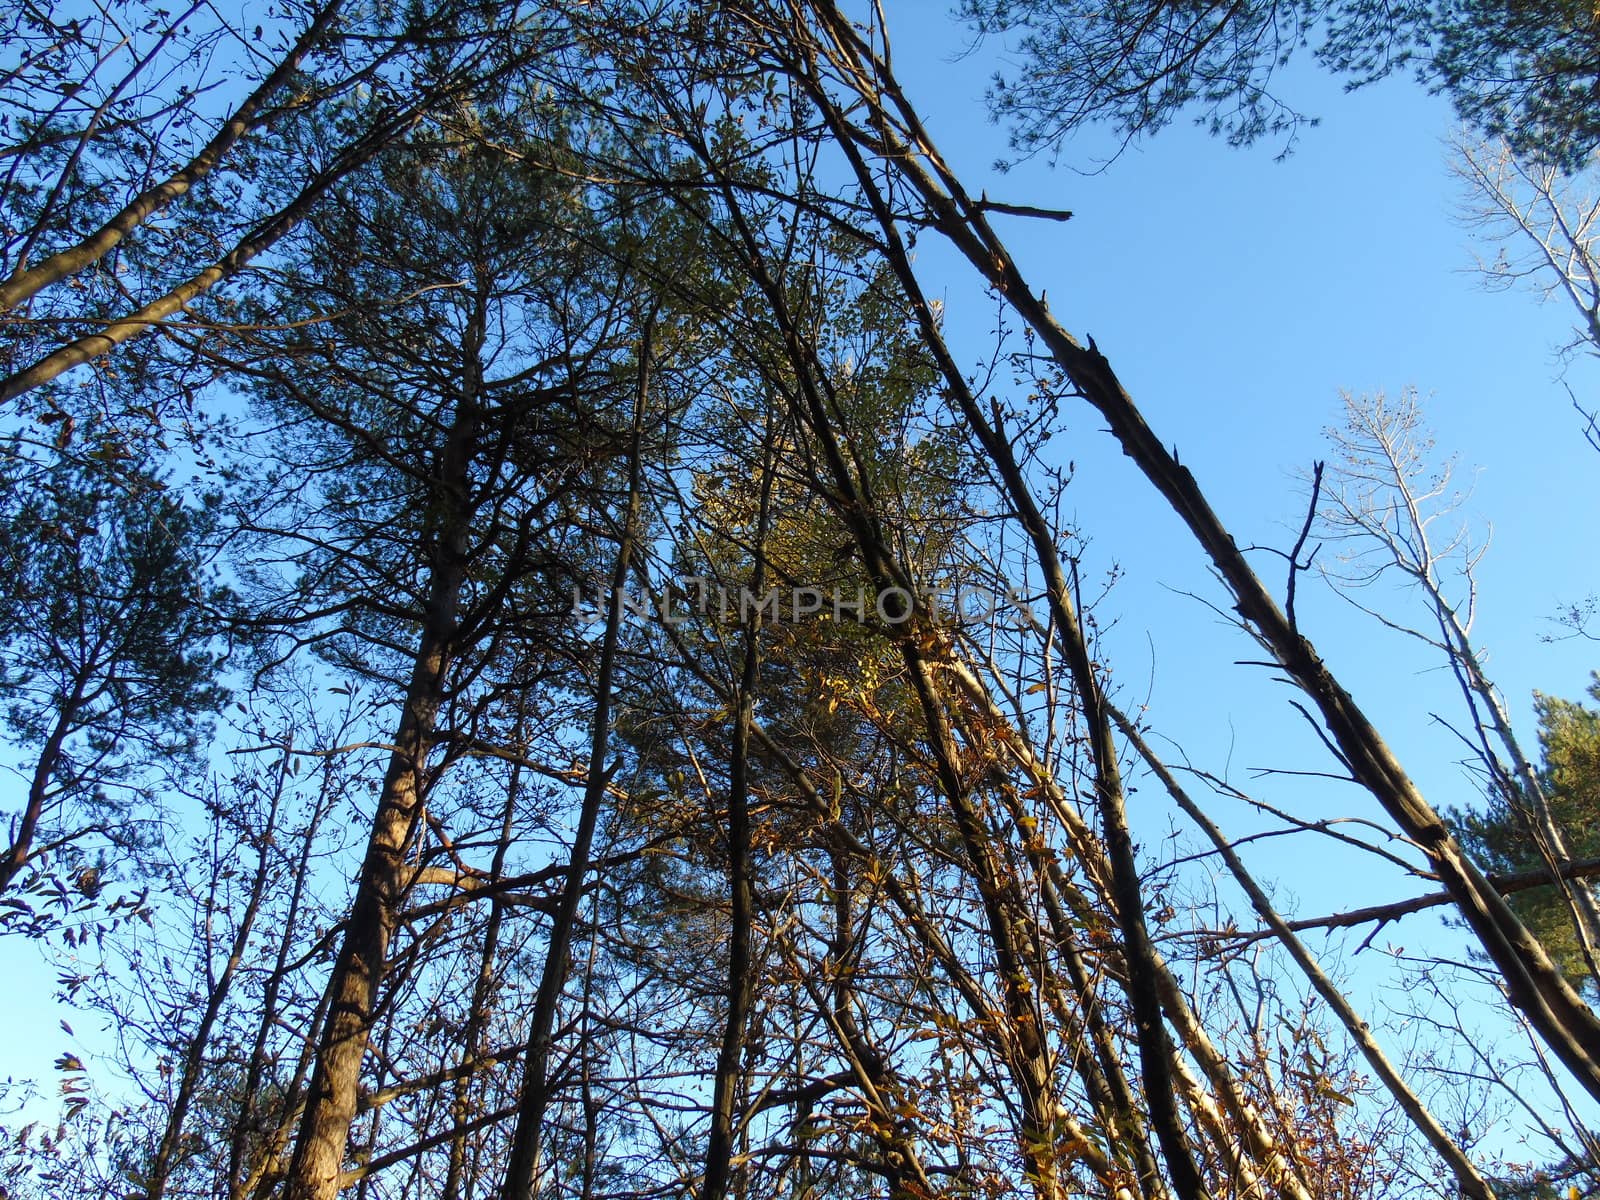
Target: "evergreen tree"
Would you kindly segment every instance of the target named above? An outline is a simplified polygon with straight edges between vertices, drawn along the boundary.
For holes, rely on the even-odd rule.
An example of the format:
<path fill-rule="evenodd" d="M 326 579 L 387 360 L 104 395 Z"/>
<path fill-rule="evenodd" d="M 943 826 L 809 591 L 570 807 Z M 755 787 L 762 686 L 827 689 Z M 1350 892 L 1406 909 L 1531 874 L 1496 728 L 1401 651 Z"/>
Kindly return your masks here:
<path fill-rule="evenodd" d="M 1600 711 L 1580 702 L 1541 694 L 1535 700 L 1543 759 L 1541 773 L 1551 807 L 1574 861 L 1582 862 L 1600 857 Z M 1450 818 L 1465 846 L 1487 872 L 1513 874 L 1547 869 L 1546 861 L 1519 806 L 1505 799 L 1496 799 L 1484 811 L 1454 812 Z M 1573 985 L 1591 996 L 1600 995 L 1600 984 L 1579 943 L 1563 893 L 1552 884 L 1515 893 L 1507 899 L 1522 920 L 1536 933 Z M 1587 692 L 1592 700 L 1600 702 L 1600 677 L 1597 673 Z M 1568 886 L 1590 886 L 1577 879 Z"/>
<path fill-rule="evenodd" d="M 1293 132 L 1316 121 L 1284 99 L 1275 75 L 1309 45 L 1319 64 L 1358 87 L 1410 66 L 1421 82 L 1449 96 L 1462 118 L 1485 134 L 1506 137 L 1518 153 L 1571 170 L 1581 166 L 1600 140 L 1600 113 L 1593 100 L 1600 71 L 1600 22 L 1593 8 L 1563 0 L 1375 3 L 1371 0 L 1260 0 L 1232 6 L 1158 0 L 964 0 L 963 11 L 982 31 L 1020 36 L 1018 69 L 997 79 L 990 98 L 996 114 L 1014 123 L 1013 145 L 1022 152 L 1058 151 L 1067 135 L 1084 123 L 1103 119 L 1128 138 L 1161 128 L 1181 112 L 1195 111 L 1199 122 L 1236 145 Z"/>
<path fill-rule="evenodd" d="M 214 642 L 227 593 L 215 582 L 203 547 L 211 514 L 188 507 L 150 470 L 107 453 L 33 452 L 18 440 L 0 450 L 0 685 L 0 714 L 16 746 L 25 749 L 27 793 L 20 813 L 9 818 L 8 846 L 0 857 L 0 891 L 48 852 L 67 864 L 78 892 L 92 897 L 99 889 L 107 849 L 136 850 L 138 823 L 131 819 L 152 769 L 167 769 L 193 759 L 207 727 L 204 717 L 227 697 L 215 679 L 222 660 Z"/>

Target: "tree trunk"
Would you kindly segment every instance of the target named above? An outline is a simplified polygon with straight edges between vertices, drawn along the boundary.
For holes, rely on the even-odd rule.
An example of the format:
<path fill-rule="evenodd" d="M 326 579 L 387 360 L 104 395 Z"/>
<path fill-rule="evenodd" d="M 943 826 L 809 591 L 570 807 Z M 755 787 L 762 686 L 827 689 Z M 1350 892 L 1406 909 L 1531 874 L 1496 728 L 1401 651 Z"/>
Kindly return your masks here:
<path fill-rule="evenodd" d="M 752 1002 L 751 951 L 754 898 L 751 874 L 748 766 L 755 691 L 759 671 L 762 608 L 751 613 L 744 632 L 744 653 L 739 683 L 734 698 L 734 722 L 729 770 L 727 828 L 730 916 L 726 1022 L 716 1066 L 711 1120 L 699 1200 L 726 1200 L 734 1140 L 734 1117 L 747 1023 Z M 763 468 L 751 584 L 755 596 L 765 595 L 766 565 L 766 540 L 771 514 L 774 464 L 772 460 L 774 428 L 769 416 L 763 447 Z"/>
<path fill-rule="evenodd" d="M 25 867 L 31 856 L 35 838 L 46 807 L 49 802 L 51 781 L 61 760 L 66 741 L 71 732 L 88 680 L 81 677 L 74 681 L 73 691 L 60 710 L 37 760 L 31 776 L 27 801 L 20 821 L 12 837 L 12 843 L 0 857 L 0 893 L 4 892 Z"/>
<path fill-rule="evenodd" d="M 467 1145 L 465 1128 L 470 1118 L 471 1075 L 463 1069 L 480 1056 L 483 1031 L 490 1017 L 495 962 L 506 905 L 496 897 L 491 899 L 468 1018 L 462 1036 L 462 1073 L 455 1083 L 451 1104 L 451 1120 L 457 1135 L 451 1140 L 446 1175 L 441 1192 L 442 1200 L 459 1200 L 466 1166 Z M 505 862 L 512 840 L 517 803 L 520 797 L 522 765 L 516 761 L 511 768 L 499 839 L 496 845 L 489 876 L 490 882 L 503 878 Z M 518 739 L 523 736 L 523 712 L 519 711 L 516 729 Z"/>
<path fill-rule="evenodd" d="M 1455 1174 L 1460 1195 L 1470 1200 L 1495 1200 L 1490 1185 L 1395 1068 L 1345 994 L 1329 978 L 1307 946 L 1295 936 L 1220 829 L 1187 794 L 1166 766 L 1154 753 L 1131 722 L 1117 712 L 1118 727 L 1132 743 L 1175 800 L 1208 837 L 1262 919 L 1271 928 L 1312 985 L 1337 1016 L 1345 1030 L 1407 1117 Z"/>
<path fill-rule="evenodd" d="M 568 868 L 551 931 L 525 1052 L 523 1089 L 501 1192 L 502 1200 L 532 1200 L 539 1161 L 544 1117 L 549 1100 L 548 1072 L 556 1010 L 567 973 L 569 947 L 589 864 L 592 841 L 610 773 L 605 761 L 610 742 L 610 714 L 616 658 L 624 612 L 624 590 L 629 576 L 641 507 L 641 440 L 650 387 L 651 325 L 647 320 L 642 343 L 629 460 L 628 501 L 611 578 L 606 621 L 598 669 L 587 778 Z"/>
<path fill-rule="evenodd" d="M 403 861 L 422 811 L 426 762 L 434 746 L 436 722 L 456 644 L 458 602 L 465 577 L 468 527 L 468 468 L 477 442 L 479 418 L 474 401 L 463 396 L 440 459 L 439 496 L 443 512 L 435 534 L 436 546 L 422 631 L 355 896 L 329 986 L 330 1006 L 286 1183 L 286 1200 L 332 1200 L 338 1191 L 351 1124 L 357 1114 L 358 1087 L 391 937 L 410 872 Z"/>
<path fill-rule="evenodd" d="M 188 1112 L 205 1065 L 205 1054 L 211 1035 L 248 946 L 267 886 L 277 821 L 293 749 L 287 744 L 277 769 L 268 818 L 259 836 L 260 847 L 251 889 L 221 973 L 211 985 L 200 1020 L 186 1048 L 178 1091 L 168 1114 L 165 1128 L 145 1180 L 145 1200 L 162 1200 L 175 1160 Z"/>
<path fill-rule="evenodd" d="M 268 1063 L 268 1043 L 274 1023 L 279 1019 L 279 997 L 288 976 L 290 952 L 309 875 L 309 869 L 318 831 L 331 803 L 328 784 L 331 763 L 324 763 L 323 782 L 314 811 L 303 835 L 292 876 L 293 880 L 272 970 L 265 981 L 254 1039 L 242 1089 L 240 1104 L 231 1135 L 227 1176 L 229 1200 L 243 1200 L 250 1190 L 248 1178 L 254 1168 L 247 1163 L 251 1130 L 259 1115 L 258 1098 Z"/>

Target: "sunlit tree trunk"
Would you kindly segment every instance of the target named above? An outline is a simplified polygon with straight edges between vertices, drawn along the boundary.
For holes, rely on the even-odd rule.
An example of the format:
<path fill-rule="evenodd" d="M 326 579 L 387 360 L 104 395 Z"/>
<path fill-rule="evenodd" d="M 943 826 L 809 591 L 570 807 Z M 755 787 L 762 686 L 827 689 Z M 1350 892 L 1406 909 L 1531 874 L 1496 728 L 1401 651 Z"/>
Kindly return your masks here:
<path fill-rule="evenodd" d="M 433 551 L 422 629 L 353 902 L 328 989 L 329 1010 L 286 1182 L 287 1200 L 331 1200 L 338 1192 L 352 1120 L 357 1116 L 357 1092 L 391 939 L 409 875 L 404 855 L 420 819 L 428 759 L 434 747 L 437 717 L 457 644 L 457 610 L 466 573 L 467 538 L 471 520 L 469 471 L 482 417 L 469 382 L 439 456 L 436 502 L 440 516 L 430 535 Z M 477 354 L 469 348 L 464 361 L 475 364 Z"/>

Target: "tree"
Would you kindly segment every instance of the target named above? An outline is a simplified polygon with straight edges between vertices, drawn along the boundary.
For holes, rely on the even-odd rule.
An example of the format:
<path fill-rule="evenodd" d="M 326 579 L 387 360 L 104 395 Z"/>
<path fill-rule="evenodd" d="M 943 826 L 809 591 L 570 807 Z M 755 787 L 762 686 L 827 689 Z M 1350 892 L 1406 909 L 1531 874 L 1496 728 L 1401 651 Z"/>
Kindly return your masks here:
<path fill-rule="evenodd" d="M 1274 76 L 1314 40 L 1313 58 L 1357 87 L 1409 66 L 1421 82 L 1449 94 L 1462 118 L 1489 136 L 1506 137 L 1520 155 L 1570 171 L 1582 167 L 1600 140 L 1593 93 L 1600 70 L 1600 25 L 1588 8 L 1562 0 L 1472 0 L 1458 5 L 1418 0 L 1396 6 L 1357 0 L 1262 0 L 1230 6 L 1121 0 L 1109 6 L 1065 0 L 966 0 L 961 11 L 983 33 L 1020 35 L 1018 68 L 997 78 L 990 99 L 997 116 L 1011 123 L 1016 150 L 1059 152 L 1067 136 L 1086 123 L 1106 120 L 1124 139 L 1154 132 L 1187 110 L 1198 109 L 1197 121 L 1237 145 L 1283 134 L 1290 144 L 1297 129 L 1315 121 L 1279 96 Z"/>
<path fill-rule="evenodd" d="M 1600 245 L 1597 241 L 1600 206 L 1593 167 L 1569 177 L 1556 168 L 1530 160 L 1504 140 L 1457 141 L 1456 170 L 1469 189 L 1462 217 L 1498 248 L 1492 259 L 1479 258 L 1478 267 L 1486 286 L 1497 289 L 1530 286 L 1546 301 L 1564 301 L 1573 320 L 1573 337 L 1560 351 L 1568 361 L 1581 350 L 1591 357 L 1600 353 Z M 1557 619 L 1572 635 L 1595 639 L 1590 626 L 1600 612 L 1600 592 L 1566 604 Z M 1569 387 L 1568 392 L 1586 442 L 1600 453 L 1600 410 Z"/>
<path fill-rule="evenodd" d="M 1318 529 L 1340 551 L 1336 564 L 1325 561 L 1320 569 L 1342 597 L 1387 627 L 1420 641 L 1449 668 L 1458 686 L 1467 723 L 1458 731 L 1470 747 L 1489 799 L 1514 811 L 1569 909 L 1569 928 L 1592 965 L 1600 950 L 1600 906 L 1588 881 L 1563 879 L 1559 874 L 1574 858 L 1565 821 L 1558 817 L 1543 777 L 1522 749 L 1504 699 L 1489 678 L 1472 630 L 1478 615 L 1476 568 L 1488 546 L 1476 544 L 1457 511 L 1466 497 L 1453 485 L 1454 462 L 1431 463 L 1433 444 L 1414 390 L 1399 397 L 1345 395 L 1345 424 L 1328 434 L 1339 456 L 1324 477 L 1317 478 Z M 1416 625 L 1407 617 L 1390 617 L 1357 597 L 1359 592 L 1394 575 L 1420 600 L 1425 617 Z"/>
<path fill-rule="evenodd" d="M 293 738 L 250 727 L 218 740 L 267 772 L 216 828 L 155 930 L 174 962 L 118 973 L 130 1061 L 166 1052 L 174 1072 L 148 1085 L 135 1115 L 148 1189 L 268 1197 L 538 1195 L 544 1200 L 671 1195 L 763 1199 L 993 1197 L 1388 1199 L 1412 1191 L 1492 1197 L 1495 1176 L 1462 1120 L 1484 1071 L 1457 1085 L 1448 1028 L 1423 1047 L 1444 1069 L 1398 1054 L 1308 943 L 1312 934 L 1452 903 L 1482 946 L 1484 993 L 1527 1012 L 1535 1052 L 1594 1092 L 1600 1067 L 1592 1015 L 1503 896 L 1526 883 L 1481 872 L 1318 652 L 1294 602 L 1305 546 L 1287 552 L 1289 587 L 1274 590 L 1097 350 L 1066 332 L 988 221 L 992 211 L 1053 214 L 970 197 L 896 81 L 885 30 L 823 0 L 656 5 L 478 5 L 361 24 L 349 51 L 446 75 L 469 45 L 538 46 L 486 86 L 418 96 L 414 122 L 354 164 L 343 157 L 370 117 L 361 92 L 241 136 L 265 199 L 302 196 L 307 163 L 348 165 L 166 337 L 250 405 L 216 511 L 263 650 L 241 688 L 284 698 Z M 1353 779 L 1377 802 L 1357 828 L 1332 785 L 1292 814 L 1168 750 L 1117 674 L 1106 599 L 1094 578 L 1058 434 L 1088 455 L 1101 424 L 1193 534 L 1260 661 L 1292 686 L 1333 760 L 1295 773 Z M 1254 861 L 1291 834 L 1333 836 L 1443 889 L 1383 909 L 1290 920 Z M 1198 789 L 1280 822 L 1230 833 Z M 1541 1136 L 1584 1145 L 1582 1122 L 1529 1106 Z M 567 605 L 573 583 L 606 589 L 603 626 Z M 1465 662 L 1464 625 L 1436 607 L 1437 642 Z M 62 374 L 37 393 L 62 427 L 73 398 Z M 991 322 L 977 365 L 960 310 L 969 303 Z M 929 276 L 942 237 L 976 274 Z M 928 585 L 988 588 L 983 614 Z M 80 1191 L 104 1190 L 105 1162 L 87 1162 Z M 1446 967 L 1426 958 L 1408 979 L 1426 988 Z M 345 726 L 323 718 L 344 702 L 363 715 Z"/>
<path fill-rule="evenodd" d="M 1585 348 L 1589 355 L 1600 354 L 1600 235 L 1600 196 L 1595 195 L 1593 168 L 1568 177 L 1557 168 L 1528 159 L 1504 139 L 1456 143 L 1457 171 L 1470 190 L 1463 217 L 1500 248 L 1492 260 L 1478 262 L 1486 286 L 1499 289 L 1523 285 L 1536 289 L 1544 300 L 1565 300 L 1574 320 L 1572 340 L 1561 349 L 1566 358 Z M 1571 402 L 1582 420 L 1582 432 L 1589 445 L 1600 452 L 1600 414 L 1574 394 Z"/>
<path fill-rule="evenodd" d="M 1293 1160 L 1177 982 L 1140 916 L 1143 886 L 1121 808 L 1121 785 L 1102 707 L 1097 768 L 1071 705 L 1071 733 L 1000 706 L 1018 704 L 1008 645 L 1001 665 L 979 653 L 968 661 L 955 633 L 940 628 L 917 590 L 909 525 L 866 470 L 876 429 L 856 426 L 844 395 L 851 375 L 827 353 L 826 316 L 793 281 L 808 280 L 821 239 L 808 231 L 823 200 L 804 177 L 795 187 L 810 203 L 796 212 L 773 211 L 770 180 L 748 167 L 748 155 L 724 155 L 726 142 L 689 133 L 683 140 L 710 176 L 728 214 L 729 242 L 784 353 L 782 394 L 807 451 L 798 457 L 848 537 L 871 589 L 901 598 L 875 626 L 903 698 L 883 732 L 905 754 L 907 789 L 860 795 L 867 828 L 905 829 L 910 861 L 887 857 L 835 817 L 822 834 L 881 897 L 896 928 L 859 927 L 844 901 L 836 950 L 853 955 L 884 935 L 900 948 L 893 980 L 961 1033 L 940 1045 L 984 1079 L 973 1105 L 1004 1120 L 980 1150 L 939 1137 L 919 1106 L 927 1097 L 909 1085 L 920 1037 L 940 1037 L 881 998 L 869 1011 L 890 1014 L 873 1028 L 853 1008 L 855 987 L 840 987 L 845 1013 L 830 1014 L 843 1079 L 826 1087 L 868 1111 L 876 1154 L 842 1151 L 856 1165 L 882 1175 L 891 1196 L 917 1196 L 946 1171 L 965 1181 L 1021 1179 L 1039 1197 L 1054 1197 L 1092 1178 L 1160 1195 L 1164 1177 L 1136 1131 L 1148 1120 L 1133 1100 L 1128 1075 L 1167 1092 L 1157 1121 L 1162 1147 L 1186 1195 L 1201 1195 L 1212 1179 L 1278 1187 L 1291 1196 L 1309 1196 L 1301 1165 Z M 938 318 L 909 273 L 893 234 L 852 227 L 854 237 L 883 253 L 897 285 L 896 308 L 917 331 L 950 405 L 945 418 L 969 430 L 991 470 L 1012 534 L 1048 566 L 1052 614 L 1077 675 L 1089 669 L 1074 589 L 1042 511 L 1020 482 L 1014 441 L 1033 449 L 1045 436 L 1023 412 L 984 411 L 940 336 Z M 752 728 L 817 814 L 831 811 L 862 785 L 834 776 L 834 803 L 761 724 Z M 1129 1038 L 1102 1040 L 1093 1059 L 1084 1054 L 1083 1026 L 1065 994 L 1091 1009 L 1114 1004 Z M 1050 689 L 1055 640 L 1042 626 L 1022 642 L 1028 693 Z M 827 199 L 843 213 L 882 212 L 872 173 L 856 160 L 856 191 Z M 1051 1065 L 1069 1045 L 1097 1123 L 1080 1121 L 1070 1086 Z M 1104 771 L 1086 816 L 1057 773 L 1091 779 Z M 1202 1063 L 1205 1084 L 1195 1081 L 1162 1024 L 1164 1012 L 1179 1029 L 1183 1046 Z M 695 130 L 675 108 L 694 100 L 651 90 L 670 127 Z M 1089 895 L 1060 871 L 1060 854 L 1084 864 Z M 1114 858 L 1089 826 L 1096 816 L 1120 842 Z M 1097 964 L 1116 978 L 1117 1001 L 1099 995 Z M 1072 916 L 1094 923 L 1100 936 L 1083 949 Z M 843 263 L 826 261 L 816 279 L 840 278 Z M 1063 979 L 1055 955 L 1077 962 Z M 1143 1011 L 1132 1023 L 1122 995 Z M 1185 1119 L 1199 1123 L 1197 1150 Z M 1128 1039 L 1139 1065 L 1126 1065 Z M 823 120 L 839 120 L 822 100 Z M 824 1005 L 817 986 L 808 1003 Z"/>
<path fill-rule="evenodd" d="M 569 590 L 610 538 L 610 510 L 635 437 L 641 329 L 656 306 L 641 301 L 637 265 L 672 240 L 644 195 L 586 184 L 570 147 L 590 135 L 542 96 L 490 91 L 398 144 L 330 195 L 297 236 L 297 256 L 253 302 L 280 315 L 275 332 L 252 340 L 226 366 L 253 380 L 273 459 L 243 517 L 240 544 L 252 547 L 258 625 L 283 632 L 285 655 L 308 643 L 344 677 L 386 689 L 396 709 L 394 729 L 376 740 L 388 749 L 356 886 L 329 983 L 329 1008 L 286 1173 L 291 1196 L 332 1195 L 344 1179 L 356 1123 L 366 1124 L 362 1087 L 385 1088 L 399 1059 L 433 1053 L 430 1046 L 384 1048 L 400 1029 L 393 1011 L 414 986 L 437 985 L 427 940 L 454 918 L 448 906 L 418 931 L 411 901 L 418 886 L 474 887 L 481 875 L 455 848 L 481 834 L 470 768 L 491 755 L 530 765 L 554 761 L 590 693 L 558 681 L 591 661 L 566 612 Z M 543 753 L 495 739 L 510 712 L 551 726 Z M 571 910 L 551 934 L 547 1015 L 564 981 Z M 503 838 L 543 836 L 533 813 L 519 811 Z M 604 763 L 592 764 L 591 800 L 604 796 Z M 585 887 L 581 860 L 574 871 L 573 906 Z M 650 454 L 670 453 L 652 423 Z"/>
<path fill-rule="evenodd" d="M 497 78 L 513 63 L 526 64 L 560 45 L 555 23 L 502 22 L 498 5 L 440 3 L 424 11 L 347 10 L 343 0 L 275 8 L 270 52 L 261 54 L 265 27 L 233 30 L 198 3 L 179 14 L 145 5 L 146 21 L 133 33 L 108 9 L 91 21 L 33 5 L 12 18 L 17 56 L 0 78 L 15 133 L 0 197 L 6 219 L 0 311 L 4 335 L 0 403 L 18 400 L 158 327 L 170 335 L 218 286 L 235 280 L 309 216 L 332 189 L 436 110 L 446 109 Z M 213 69 L 223 80 L 260 79 L 232 110 L 208 114 L 197 101 L 218 83 L 205 77 Z M 294 159 L 257 145 L 275 136 L 279 151 L 308 130 L 322 132 L 319 153 Z M 189 214 L 171 233 L 153 230 L 156 218 L 181 203 Z M 255 170 L 264 161 L 276 162 L 276 172 Z M 220 324 L 231 324 L 224 300 Z"/>
<path fill-rule="evenodd" d="M 1566 842 L 1571 863 L 1591 863 L 1600 858 L 1600 712 L 1576 701 L 1536 694 L 1535 700 L 1542 760 L 1539 779 L 1548 797 L 1551 814 Z M 1527 818 L 1527 806 L 1496 796 L 1483 809 L 1452 812 L 1451 819 L 1464 843 L 1486 870 L 1507 873 L 1534 871 L 1545 866 L 1536 831 Z M 1574 931 L 1567 901 L 1558 887 L 1547 885 L 1514 894 L 1509 903 L 1543 942 L 1576 988 L 1584 989 L 1591 997 L 1600 996 L 1600 980 Z M 1590 698 L 1600 702 L 1600 680 L 1598 676 L 1589 689 Z"/>
<path fill-rule="evenodd" d="M 1593 193 L 1591 172 L 1567 178 L 1558 169 L 1531 161 L 1504 140 L 1459 141 L 1455 144 L 1457 172 L 1470 190 L 1463 217 L 1499 249 L 1494 259 L 1478 263 L 1486 285 L 1497 289 L 1527 286 L 1535 289 L 1543 300 L 1564 300 L 1573 319 L 1573 340 L 1562 349 L 1566 356 L 1587 345 L 1590 353 L 1600 353 L 1600 229 L 1600 198 Z"/>
<path fill-rule="evenodd" d="M 0 508 L 0 688 L 6 725 L 31 755 L 23 810 L 10 821 L 9 844 L 0 860 L 0 891 L 14 886 L 24 871 L 58 857 L 81 893 L 92 898 L 111 875 L 134 875 L 141 838 L 140 797 L 161 772 L 191 765 L 208 731 L 206 719 L 228 696 L 217 680 L 229 593 L 217 583 L 206 543 L 215 515 L 208 507 L 193 508 L 148 469 L 96 446 L 74 447 L 65 428 L 58 449 L 35 454 L 18 438 L 6 445 L 0 467 L 5 489 Z"/>

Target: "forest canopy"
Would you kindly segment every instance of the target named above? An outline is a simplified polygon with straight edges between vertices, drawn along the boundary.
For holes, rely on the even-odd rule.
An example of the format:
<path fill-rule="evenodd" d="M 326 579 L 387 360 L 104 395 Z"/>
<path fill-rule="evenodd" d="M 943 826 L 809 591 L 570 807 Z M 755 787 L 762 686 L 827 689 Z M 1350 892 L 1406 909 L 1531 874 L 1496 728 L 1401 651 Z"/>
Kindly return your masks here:
<path fill-rule="evenodd" d="M 1186 465 L 1164 419 L 1183 398 L 1224 432 L 1249 424 L 1237 379 L 1192 377 L 1183 397 L 1134 395 L 1144 363 L 1181 354 L 1167 316 L 1114 355 L 1078 331 L 1114 307 L 1085 286 L 1053 310 L 1034 257 L 1067 228 L 1070 185 L 999 201 L 944 154 L 906 76 L 899 31 L 933 14 L 806 0 L 695 3 L 283 0 L 249 14 L 135 3 L 26 5 L 0 17 L 0 701 L 9 783 L 0 789 L 0 951 L 49 968 L 53 994 L 11 996 L 20 1020 L 48 1011 L 67 1039 L 52 1071 L 0 1087 L 0 1197 L 821 1200 L 1511 1197 L 1600 1196 L 1600 716 L 1582 697 L 1502 692 L 1478 624 L 1485 545 L 1418 392 L 1349 394 L 1267 544 L 1221 496 L 1279 464 Z M 1016 150 L 1066 158 L 1085 127 L 1124 141 L 1191 114 L 1237 145 L 1296 127 L 1272 81 L 1301 45 L 1354 83 L 1413 66 L 1477 131 L 1461 167 L 1504 246 L 1488 277 L 1533 283 L 1577 309 L 1574 355 L 1600 349 L 1600 282 L 1582 187 L 1597 135 L 1595 10 L 1570 5 L 1173 4 L 971 0 L 937 20 L 1008 46 L 990 99 Z M 1247 771 L 1155 697 L 1162 647 L 1221 637 L 1204 714 L 1241 724 L 1272 765 Z M 1184 602 L 1170 626 L 1129 604 L 1120 553 L 1159 535 L 1178 539 L 1155 584 Z M 1595 599 L 1564 595 L 1550 629 L 1577 653 L 1593 648 Z M 1393 717 L 1423 670 L 1444 750 Z M 1294 887 L 1316 871 L 1343 885 L 1337 912 L 1297 908 Z M 1573 392 L 1570 446 L 1596 451 L 1594 404 Z M 1122 470 L 1114 504 L 1089 503 L 1078 474 Z M 1407 651 L 1344 654 L 1350 625 Z M 1116 632 L 1149 621 L 1147 661 Z M 1593 490 L 1551 504 L 1581 523 Z"/>

